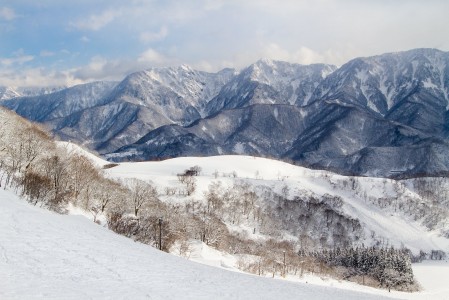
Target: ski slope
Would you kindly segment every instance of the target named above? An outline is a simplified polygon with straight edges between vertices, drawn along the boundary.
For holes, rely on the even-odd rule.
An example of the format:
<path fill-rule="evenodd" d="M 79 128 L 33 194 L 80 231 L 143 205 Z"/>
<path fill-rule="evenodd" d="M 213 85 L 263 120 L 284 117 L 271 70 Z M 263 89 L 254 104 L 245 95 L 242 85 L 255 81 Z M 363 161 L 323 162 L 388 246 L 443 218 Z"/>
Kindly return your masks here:
<path fill-rule="evenodd" d="M 81 216 L 73 216 L 59 215 L 29 204 L 8 191 L 0 190 L 0 299 L 260 299 L 384 299 L 379 295 L 367 294 L 340 289 L 259 277 L 225 270 L 195 263 L 165 253 L 115 234 Z"/>

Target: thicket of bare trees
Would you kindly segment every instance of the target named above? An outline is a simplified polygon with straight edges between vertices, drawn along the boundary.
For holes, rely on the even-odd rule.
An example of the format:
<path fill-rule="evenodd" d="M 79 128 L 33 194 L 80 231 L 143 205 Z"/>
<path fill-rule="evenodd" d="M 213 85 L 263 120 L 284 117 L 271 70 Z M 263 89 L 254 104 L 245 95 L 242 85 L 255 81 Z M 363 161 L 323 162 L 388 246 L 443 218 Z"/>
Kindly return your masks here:
<path fill-rule="evenodd" d="M 35 205 L 40 205 L 59 212 L 64 212 L 68 203 L 75 205 L 91 212 L 95 217 L 100 213 L 104 213 L 110 208 L 126 205 L 128 189 L 118 183 L 103 176 L 101 171 L 83 156 L 62 146 L 58 147 L 45 131 L 39 127 L 6 110 L 1 107 L 0 116 L 2 122 L 0 130 L 0 186 L 12 188 L 23 195 L 28 201 Z"/>

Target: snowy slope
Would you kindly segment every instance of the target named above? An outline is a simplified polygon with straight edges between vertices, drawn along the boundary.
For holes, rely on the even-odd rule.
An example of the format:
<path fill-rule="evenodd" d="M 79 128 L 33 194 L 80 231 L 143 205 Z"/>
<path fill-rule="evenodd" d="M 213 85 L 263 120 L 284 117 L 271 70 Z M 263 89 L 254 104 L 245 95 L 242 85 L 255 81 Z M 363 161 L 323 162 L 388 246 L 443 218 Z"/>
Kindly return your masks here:
<path fill-rule="evenodd" d="M 190 262 L 156 250 L 115 234 L 79 216 L 70 216 L 58 215 L 28 204 L 7 191 L 0 190 L 0 298 L 5 299 L 178 299 L 325 299 L 381 299 L 380 295 L 372 295 L 299 283 L 264 278 L 227 271 Z"/>
<path fill-rule="evenodd" d="M 282 194 L 282 189 L 287 185 L 289 192 L 288 198 L 292 199 L 296 196 L 301 197 L 305 192 L 321 197 L 326 194 L 342 197 L 344 204 L 341 209 L 344 214 L 360 220 L 364 228 L 365 235 L 362 241 L 366 245 L 380 242 L 384 246 L 392 245 L 399 248 L 404 245 L 416 254 L 421 250 L 428 252 L 432 250 L 442 250 L 449 253 L 449 239 L 442 236 L 442 232 L 448 230 L 446 220 L 434 225 L 431 231 L 425 225 L 425 217 L 417 218 L 400 209 L 398 204 L 380 208 L 379 202 L 384 202 L 388 199 L 399 199 L 395 202 L 406 202 L 411 199 L 419 204 L 429 200 L 420 197 L 413 188 L 413 180 L 397 181 L 379 178 L 343 176 L 329 172 L 304 168 L 276 160 L 246 156 L 222 156 L 210 157 L 186 157 L 154 162 L 120 163 L 115 167 L 106 170 L 106 174 L 117 179 L 136 178 L 151 182 L 157 187 L 161 199 L 167 201 L 186 201 L 190 198 L 183 196 L 167 197 L 164 193 L 165 187 L 176 188 L 182 187 L 176 175 L 193 166 L 198 166 L 202 169 L 201 176 L 197 176 L 197 188 L 191 199 L 201 200 L 212 182 L 220 181 L 224 186 L 231 186 L 236 182 L 245 182 L 251 185 L 255 190 L 265 187 Z M 108 163 L 74 145 L 61 143 L 70 149 L 79 153 L 83 153 L 98 166 L 102 166 Z"/>
<path fill-rule="evenodd" d="M 216 73 L 208 73 L 195 70 L 185 65 L 179 67 L 159 68 L 152 68 L 144 71 L 132 73 L 121 82 L 110 96 L 116 101 L 123 101 L 146 107 L 148 109 L 153 110 L 167 118 L 172 123 L 181 124 L 186 125 L 201 117 L 203 108 L 210 99 L 217 95 L 223 85 L 227 83 L 234 75 L 235 71 L 231 69 L 225 69 Z"/>
<path fill-rule="evenodd" d="M 4 86 L 0 87 L 0 101 L 3 100 L 9 99 L 22 96 L 20 94 L 20 93 L 13 88 L 11 87 L 2 87 Z"/>
<path fill-rule="evenodd" d="M 354 181 L 357 185 L 356 190 L 345 186 L 345 182 L 349 185 L 350 178 L 323 171 L 311 170 L 274 160 L 244 156 L 220 156 L 199 158 L 195 157 L 178 158 L 157 162 L 123 163 L 116 167 L 106 170 L 110 175 L 117 178 L 138 178 L 153 182 L 159 189 L 161 196 L 165 187 L 175 187 L 179 185 L 176 175 L 193 166 L 197 165 L 202 168 L 202 175 L 197 178 L 198 188 L 192 198 L 202 199 L 211 182 L 220 180 L 225 185 L 232 185 L 234 179 L 225 176 L 236 172 L 238 180 L 243 180 L 255 187 L 265 186 L 280 193 L 282 188 L 287 185 L 290 191 L 289 199 L 306 191 L 320 196 L 327 194 L 341 196 L 345 202 L 341 210 L 346 214 L 359 220 L 363 224 L 365 232 L 365 239 L 361 241 L 368 245 L 380 241 L 385 246 L 392 245 L 396 247 L 406 246 L 416 253 L 420 250 L 429 251 L 437 249 L 449 252 L 449 239 L 442 237 L 439 232 L 439 228 L 430 231 L 419 221 L 391 207 L 383 209 L 364 198 L 366 194 L 374 199 L 391 198 L 397 197 L 395 190 L 398 186 L 395 181 L 378 178 L 355 177 Z M 422 201 L 417 194 L 411 189 L 405 189 L 401 196 Z M 219 179 L 215 179 L 214 172 L 218 172 Z M 181 197 L 179 201 L 186 200 Z"/>

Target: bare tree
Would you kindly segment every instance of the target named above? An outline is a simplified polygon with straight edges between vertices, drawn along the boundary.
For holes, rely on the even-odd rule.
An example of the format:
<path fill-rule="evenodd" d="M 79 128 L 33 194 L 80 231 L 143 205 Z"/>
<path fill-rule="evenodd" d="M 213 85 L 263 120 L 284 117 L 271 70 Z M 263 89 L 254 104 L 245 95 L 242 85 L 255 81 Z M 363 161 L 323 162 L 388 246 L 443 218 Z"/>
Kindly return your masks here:
<path fill-rule="evenodd" d="M 184 174 L 179 174 L 177 175 L 178 179 L 185 187 L 185 191 L 188 196 L 192 195 L 195 192 L 196 188 L 196 180 L 192 174 L 182 173 Z"/>
<path fill-rule="evenodd" d="M 98 188 L 97 182 L 101 181 L 101 178 L 98 169 L 84 156 L 77 154 L 75 154 L 70 156 L 70 170 L 73 201 L 74 201 L 77 205 L 79 201 L 86 210 L 93 204 L 89 203 L 92 201 L 93 194 Z"/>
<path fill-rule="evenodd" d="M 59 205 L 67 200 L 67 196 L 70 192 L 69 185 L 69 176 L 70 172 L 68 168 L 67 158 L 63 156 L 61 152 L 52 156 L 44 160 L 44 168 L 45 176 L 51 180 L 53 196 L 50 200 L 49 204 L 53 209 L 57 209 Z"/>
<path fill-rule="evenodd" d="M 129 185 L 130 190 L 131 194 L 131 200 L 133 207 L 134 215 L 137 217 L 139 213 L 145 205 L 149 204 L 153 201 L 157 201 L 157 190 L 150 184 L 138 179 L 131 179 Z"/>

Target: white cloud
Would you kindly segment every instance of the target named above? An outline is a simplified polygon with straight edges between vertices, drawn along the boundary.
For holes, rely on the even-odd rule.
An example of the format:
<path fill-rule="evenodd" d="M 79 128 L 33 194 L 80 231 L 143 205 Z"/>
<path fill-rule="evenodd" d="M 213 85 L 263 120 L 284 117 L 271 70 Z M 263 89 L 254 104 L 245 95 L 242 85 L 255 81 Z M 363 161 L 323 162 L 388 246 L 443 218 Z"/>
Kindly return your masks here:
<path fill-rule="evenodd" d="M 142 32 L 139 37 L 140 41 L 144 43 L 148 43 L 161 40 L 165 38 L 168 34 L 168 28 L 165 26 L 164 26 L 157 32 Z"/>
<path fill-rule="evenodd" d="M 100 80 L 113 80 L 122 79 L 123 74 L 128 70 L 128 65 L 126 62 L 118 60 L 109 60 L 101 56 L 95 56 L 90 59 L 89 64 L 68 70 L 68 74 L 80 81 L 85 82 Z"/>
<path fill-rule="evenodd" d="M 78 80 L 72 76 L 69 72 L 59 72 L 54 70 L 50 71 L 44 68 L 31 68 L 23 70 L 19 72 L 17 70 L 7 69 L 0 69 L 0 85 L 7 86 L 30 87 L 55 86 L 70 86 L 82 83 L 82 81 Z"/>
<path fill-rule="evenodd" d="M 55 55 L 55 53 L 51 51 L 45 50 L 43 50 L 40 52 L 40 56 L 43 57 L 50 57 Z"/>
<path fill-rule="evenodd" d="M 109 62 L 106 59 L 100 56 L 96 56 L 92 58 L 90 63 L 88 64 L 88 68 L 89 68 L 93 71 L 98 71 L 96 72 L 103 70 L 104 66 Z"/>
<path fill-rule="evenodd" d="M 72 22 L 71 25 L 76 28 L 82 30 L 88 30 L 97 31 L 104 27 L 113 21 L 122 14 L 120 10 L 106 10 L 99 14 L 94 14 L 90 15 L 87 19 L 82 19 L 75 22 Z"/>
<path fill-rule="evenodd" d="M 0 10 L 0 19 L 3 19 L 7 21 L 10 21 L 18 17 L 14 10 L 10 8 L 6 7 L 1 7 Z"/>
<path fill-rule="evenodd" d="M 29 55 L 25 55 L 23 56 L 11 58 L 2 58 L 0 59 L 0 63 L 5 66 L 10 66 L 16 64 L 20 64 L 20 65 L 33 60 L 34 58 L 34 56 Z"/>
<path fill-rule="evenodd" d="M 145 51 L 146 52 L 141 53 L 137 60 L 139 63 L 156 65 L 160 65 L 169 64 L 171 60 L 164 55 L 151 48 L 150 48 Z"/>
<path fill-rule="evenodd" d="M 28 53 L 38 53 L 36 57 L 22 53 L 0 59 L 0 69 L 10 68 L 19 73 L 30 65 L 26 62 L 39 59 L 39 50 L 46 49 L 40 53 L 41 58 L 55 52 L 54 58 L 41 59 L 50 65 L 41 74 L 63 74 L 50 72 L 50 68 L 71 68 L 62 77 L 77 81 L 83 81 L 107 79 L 122 79 L 127 73 L 155 66 L 159 67 L 188 64 L 200 70 L 217 71 L 224 67 L 243 68 L 263 57 L 302 64 L 319 63 L 329 63 L 341 65 L 353 58 L 421 47 L 432 47 L 449 51 L 449 43 L 445 38 L 449 33 L 449 20 L 446 15 L 449 8 L 449 1 L 439 0 L 362 1 L 352 0 L 286 0 L 281 2 L 274 0 L 249 0 L 245 1 L 229 0 L 167 1 L 132 0 L 125 3 L 118 0 L 101 0 L 101 6 L 85 0 L 81 0 L 69 5 L 77 9 L 65 13 L 64 20 L 71 20 L 70 30 L 58 23 L 50 27 L 41 26 L 47 30 L 59 29 L 65 32 L 36 32 L 39 39 L 45 44 L 36 50 L 24 40 L 18 47 L 24 47 Z M 13 32 L 15 27 L 22 30 L 16 22 L 8 24 L 2 20 L 20 17 L 10 8 L 0 7 L 0 33 Z M 71 51 L 50 48 L 44 45 L 62 45 Z M 36 22 L 43 16 L 31 12 L 29 18 Z M 34 74 L 43 80 L 36 70 L 21 78 L 28 78 Z M 74 41 L 73 29 L 84 30 L 77 36 Z M 14 43 L 17 39 L 5 39 L 2 43 Z M 64 38 L 47 43 L 49 37 L 57 39 L 61 36 Z M 101 38 L 98 32 L 85 32 L 101 30 Z M 53 21 L 45 17 L 45 23 Z"/>
<path fill-rule="evenodd" d="M 0 64 L 4 66 L 9 67 L 15 65 L 22 65 L 34 59 L 34 56 L 25 54 L 23 49 L 16 50 L 18 51 L 13 52 L 13 57 L 7 58 L 0 58 Z"/>

